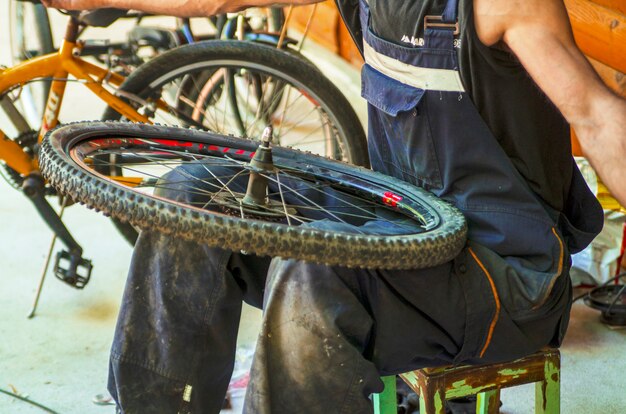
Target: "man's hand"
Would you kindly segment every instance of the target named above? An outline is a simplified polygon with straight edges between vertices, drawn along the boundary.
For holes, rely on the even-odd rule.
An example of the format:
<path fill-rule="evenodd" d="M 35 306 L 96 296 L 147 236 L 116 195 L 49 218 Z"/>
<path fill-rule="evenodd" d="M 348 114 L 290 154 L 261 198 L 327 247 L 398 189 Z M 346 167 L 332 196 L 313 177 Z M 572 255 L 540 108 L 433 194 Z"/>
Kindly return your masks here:
<path fill-rule="evenodd" d="M 201 17 L 214 15 L 222 13 L 239 11 L 249 7 L 262 7 L 275 5 L 282 3 L 298 5 L 315 3 L 323 0 L 288 0 L 284 1 L 270 0 L 42 0 L 43 4 L 49 7 L 71 10 L 80 10 L 111 7 L 111 8 L 139 10 L 155 14 L 167 15 L 185 17 Z"/>
<path fill-rule="evenodd" d="M 626 206 L 626 124 L 626 101 L 613 94 L 603 83 L 575 44 L 566 9 L 562 0 L 474 0 L 475 23 L 480 40 L 488 46 L 503 42 L 513 51 L 538 85 L 559 109 L 576 132 L 584 153 L 602 180 L 620 203 Z"/>

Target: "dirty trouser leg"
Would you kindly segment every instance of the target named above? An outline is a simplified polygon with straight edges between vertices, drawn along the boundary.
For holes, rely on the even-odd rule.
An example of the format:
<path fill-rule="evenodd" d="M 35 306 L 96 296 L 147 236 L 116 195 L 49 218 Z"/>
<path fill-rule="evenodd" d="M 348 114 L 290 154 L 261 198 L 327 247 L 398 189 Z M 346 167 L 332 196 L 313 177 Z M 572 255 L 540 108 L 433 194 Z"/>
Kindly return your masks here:
<path fill-rule="evenodd" d="M 153 232 L 143 232 L 137 242 L 121 307 L 111 352 L 109 376 L 109 391 L 126 414 L 177 413 L 217 413 L 221 408 L 233 368 L 237 333 L 243 300 L 254 306 L 261 307 L 269 259 L 229 252 Z M 169 184 L 158 189 L 159 194 L 183 202 L 192 203 L 203 199 L 205 193 L 197 188 L 203 185 L 211 188 L 211 178 L 206 167 L 199 164 L 186 164 L 167 173 L 162 179 Z M 216 176 L 232 174 L 232 170 L 215 167 L 211 169 Z M 203 179 L 189 179 L 197 176 Z"/>
<path fill-rule="evenodd" d="M 274 260 L 269 271 L 265 298 L 264 321 L 254 357 L 250 383 L 247 392 L 244 413 L 362 413 L 372 409 L 367 397 L 370 393 L 382 391 L 383 386 L 375 366 L 363 357 L 368 343 L 373 320 L 356 295 L 357 286 L 349 286 L 350 279 L 343 280 L 336 272 L 348 269 L 326 267 L 294 261 Z"/>
<path fill-rule="evenodd" d="M 370 394 L 382 391 L 383 385 L 379 375 L 402 372 L 416 365 L 433 366 L 452 363 L 464 343 L 466 306 L 463 290 L 451 262 L 429 269 L 391 272 L 323 266 L 299 261 L 274 259 L 269 269 L 264 305 L 264 323 L 257 343 L 244 412 L 257 414 L 278 413 L 351 413 L 372 413 Z"/>
<path fill-rule="evenodd" d="M 268 260 L 247 256 L 174 239 L 157 233 L 144 232 L 137 243 L 120 312 L 110 359 L 109 390 L 125 414 L 174 413 L 216 413 L 220 410 L 233 368 L 237 332 L 243 300 L 260 307 Z"/>

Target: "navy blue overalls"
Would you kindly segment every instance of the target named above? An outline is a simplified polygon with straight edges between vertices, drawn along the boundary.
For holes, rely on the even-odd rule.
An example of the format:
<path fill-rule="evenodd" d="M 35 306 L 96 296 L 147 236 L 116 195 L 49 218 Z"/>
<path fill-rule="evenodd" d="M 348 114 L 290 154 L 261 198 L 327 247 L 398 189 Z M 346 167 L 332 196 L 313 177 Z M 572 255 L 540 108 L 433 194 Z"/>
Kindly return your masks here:
<path fill-rule="evenodd" d="M 264 309 L 263 323 L 257 343 L 244 410 L 248 413 L 371 413 L 370 393 L 382 391 L 380 376 L 422 367 L 466 362 L 507 360 L 528 354 L 548 344 L 559 346 L 567 324 L 571 298 L 569 254 L 586 246 L 601 228 L 602 213 L 572 161 L 573 177 L 566 212 L 553 211 L 534 195 L 493 136 L 465 91 L 459 76 L 453 32 L 446 28 L 426 30 L 424 47 L 406 47 L 387 41 L 368 30 L 369 9 L 363 0 L 359 7 L 363 38 L 363 95 L 369 103 L 369 148 L 372 168 L 426 188 L 462 209 L 469 223 L 469 244 L 454 261 L 433 268 L 407 271 L 361 270 L 330 267 L 291 260 L 267 259 L 171 239 L 154 232 L 143 232 L 136 246 L 112 348 L 109 389 L 125 413 L 218 413 L 232 370 L 242 301 Z M 457 0 L 449 0 L 442 21 L 456 22 Z"/>
<path fill-rule="evenodd" d="M 365 62 L 362 73 L 364 98 L 369 102 L 369 150 L 372 168 L 425 188 L 458 207 L 468 219 L 471 255 L 482 264 L 496 288 L 500 300 L 516 318 L 532 312 L 546 300 L 556 279 L 567 271 L 569 256 L 587 246 L 601 229 L 602 217 L 599 205 L 584 182 L 573 160 L 568 168 L 574 169 L 566 213 L 553 211 L 534 194 L 493 135 L 465 91 L 459 73 L 453 30 L 434 27 L 425 29 L 424 46 L 418 48 L 404 47 L 381 38 L 369 30 L 369 12 L 367 2 L 363 0 L 359 3 Z M 442 22 L 453 23 L 457 21 L 458 0 L 449 0 L 442 16 Z"/>

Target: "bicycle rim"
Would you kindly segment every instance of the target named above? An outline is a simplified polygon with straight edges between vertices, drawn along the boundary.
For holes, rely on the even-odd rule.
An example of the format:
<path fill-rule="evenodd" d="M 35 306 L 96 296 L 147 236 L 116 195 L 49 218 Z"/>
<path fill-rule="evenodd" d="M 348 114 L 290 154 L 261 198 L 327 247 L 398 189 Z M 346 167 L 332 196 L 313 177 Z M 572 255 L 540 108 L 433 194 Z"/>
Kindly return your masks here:
<path fill-rule="evenodd" d="M 272 147 L 271 168 L 265 169 L 250 161 L 266 151 L 258 142 L 193 130 L 131 124 L 95 123 L 64 126 L 50 134 L 42 149 L 41 160 L 42 170 L 52 184 L 78 201 L 144 229 L 156 230 L 173 236 L 234 250 L 240 250 L 261 255 L 278 256 L 334 265 L 374 268 L 416 268 L 432 266 L 451 260 L 463 246 L 466 229 L 462 215 L 455 209 L 423 190 L 379 173 L 286 148 Z M 124 177 L 107 177 L 97 172 L 96 166 L 108 157 L 114 158 L 116 167 L 124 172 Z M 254 179 L 266 181 L 259 194 L 258 181 L 252 185 Z"/>

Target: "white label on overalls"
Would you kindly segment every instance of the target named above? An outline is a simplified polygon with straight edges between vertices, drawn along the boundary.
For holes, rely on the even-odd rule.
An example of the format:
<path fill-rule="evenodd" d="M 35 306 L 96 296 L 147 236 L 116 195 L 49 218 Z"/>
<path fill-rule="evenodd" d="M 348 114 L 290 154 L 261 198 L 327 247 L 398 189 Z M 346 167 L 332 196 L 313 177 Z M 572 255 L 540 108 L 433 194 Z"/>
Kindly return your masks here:
<path fill-rule="evenodd" d="M 368 44 L 364 42 L 364 55 L 366 63 L 375 69 L 389 77 L 407 85 L 426 90 L 465 92 L 458 71 L 454 70 L 426 68 L 413 66 L 377 52 Z"/>

